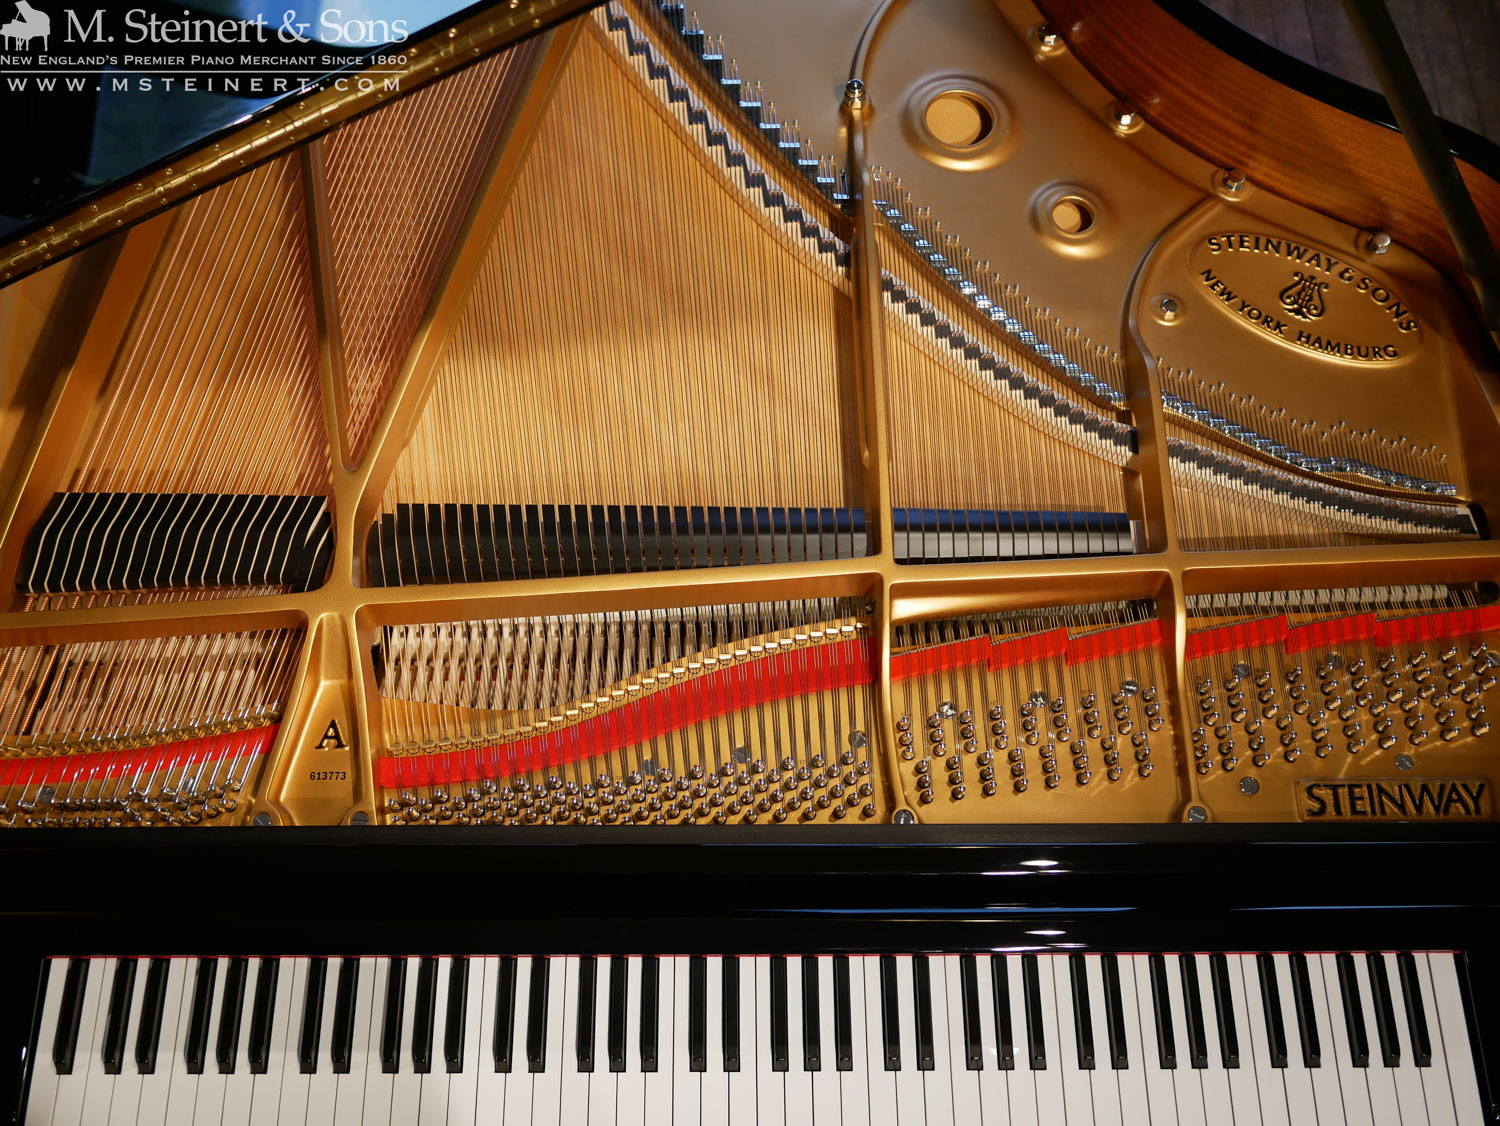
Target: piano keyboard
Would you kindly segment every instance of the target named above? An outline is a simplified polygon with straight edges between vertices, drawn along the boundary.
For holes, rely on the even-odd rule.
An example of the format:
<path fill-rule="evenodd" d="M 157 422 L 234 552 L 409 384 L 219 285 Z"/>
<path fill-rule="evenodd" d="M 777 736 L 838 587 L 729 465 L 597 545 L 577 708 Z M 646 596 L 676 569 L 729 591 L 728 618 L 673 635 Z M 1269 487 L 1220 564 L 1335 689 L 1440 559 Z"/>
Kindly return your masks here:
<path fill-rule="evenodd" d="M 962 954 L 905 956 L 57 958 L 48 963 L 32 1050 L 24 1124 L 419 1124 L 834 1123 L 1081 1124 L 1478 1125 L 1483 1119 L 1457 956 L 1443 951 L 1225 954 Z"/>

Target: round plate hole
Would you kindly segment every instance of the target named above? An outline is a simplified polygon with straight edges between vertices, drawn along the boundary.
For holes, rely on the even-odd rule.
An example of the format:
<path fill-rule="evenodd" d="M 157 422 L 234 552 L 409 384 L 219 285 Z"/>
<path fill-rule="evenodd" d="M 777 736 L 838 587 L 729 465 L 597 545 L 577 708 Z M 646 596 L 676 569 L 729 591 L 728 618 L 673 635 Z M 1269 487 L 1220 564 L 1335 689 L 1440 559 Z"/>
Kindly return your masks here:
<path fill-rule="evenodd" d="M 1095 215 L 1092 207 L 1084 200 L 1075 196 L 1065 196 L 1052 204 L 1049 215 L 1052 222 L 1063 233 L 1074 235 L 1082 234 L 1091 229 L 1095 222 Z"/>
<path fill-rule="evenodd" d="M 936 95 L 926 106 L 923 119 L 932 136 L 942 144 L 955 148 L 971 148 L 983 142 L 995 128 L 994 113 L 984 100 L 971 92 L 960 90 L 949 90 Z"/>

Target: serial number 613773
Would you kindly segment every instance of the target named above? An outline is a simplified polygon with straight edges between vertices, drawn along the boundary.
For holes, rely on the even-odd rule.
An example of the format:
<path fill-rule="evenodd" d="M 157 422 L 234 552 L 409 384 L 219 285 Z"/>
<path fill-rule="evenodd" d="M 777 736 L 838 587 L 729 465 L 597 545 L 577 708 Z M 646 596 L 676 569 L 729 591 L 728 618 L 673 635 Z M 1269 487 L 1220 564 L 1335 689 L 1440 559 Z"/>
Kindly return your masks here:
<path fill-rule="evenodd" d="M 343 781 L 347 780 L 347 771 L 343 770 L 314 770 L 309 772 L 308 776 L 310 781 Z"/>

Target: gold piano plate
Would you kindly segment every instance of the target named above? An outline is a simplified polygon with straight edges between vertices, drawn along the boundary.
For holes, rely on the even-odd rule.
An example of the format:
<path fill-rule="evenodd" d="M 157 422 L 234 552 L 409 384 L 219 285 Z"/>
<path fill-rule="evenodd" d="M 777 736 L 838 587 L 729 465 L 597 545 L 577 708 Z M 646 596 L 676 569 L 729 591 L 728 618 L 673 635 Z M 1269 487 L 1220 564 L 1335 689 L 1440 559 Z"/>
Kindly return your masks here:
<path fill-rule="evenodd" d="M 1213 139 L 1174 128 L 1170 104 L 1141 101 L 1094 15 L 1071 0 L 837 0 L 797 10 L 795 31 L 757 5 L 619 0 L 484 11 L 411 47 L 413 88 L 391 101 L 310 96 L 277 136 L 248 128 L 0 255 L 0 364 L 16 375 L 0 393 L 0 825 L 655 825 L 1012 824 L 1107 822 L 1495 820 L 1500 764 L 1485 707 L 1500 664 L 1499 554 L 1488 523 L 1500 506 L 1500 435 L 1494 348 L 1398 174 L 1373 186 L 1329 158 L 1317 184 L 1286 176 L 1304 153 L 1271 151 L 1232 121 Z"/>

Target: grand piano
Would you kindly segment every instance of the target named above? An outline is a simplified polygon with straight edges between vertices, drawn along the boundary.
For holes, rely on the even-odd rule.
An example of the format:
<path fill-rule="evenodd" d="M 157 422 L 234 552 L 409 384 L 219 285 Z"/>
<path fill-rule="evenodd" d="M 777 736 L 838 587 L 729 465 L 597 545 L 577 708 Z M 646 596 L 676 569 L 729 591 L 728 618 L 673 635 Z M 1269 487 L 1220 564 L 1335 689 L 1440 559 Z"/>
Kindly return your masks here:
<path fill-rule="evenodd" d="M 0 848 L 8 883 L 0 904 L 0 1107 L 17 1124 L 601 1123 L 1476 1124 L 1497 1121 L 1497 757 L 1486 702 L 1500 675 L 1500 555 L 1489 532 L 1499 484 L 1500 152 L 1431 114 L 1382 4 L 1349 6 L 1386 96 L 1359 95 L 1276 54 L 1198 6 L 1173 0 L 840 0 L 805 9 L 627 0 L 511 0 L 434 13 L 432 27 L 341 22 L 311 59 L 283 37 L 253 64 L 299 77 L 280 89 L 219 71 L 143 114 L 145 63 L 110 64 L 99 90 L 28 95 L 16 126 L 38 152 L 34 177 L 5 179 L 0 299 Z M 253 21 L 168 12 L 180 43 L 257 35 Z M 101 140 L 125 115 L 141 139 L 128 161 Z"/>

